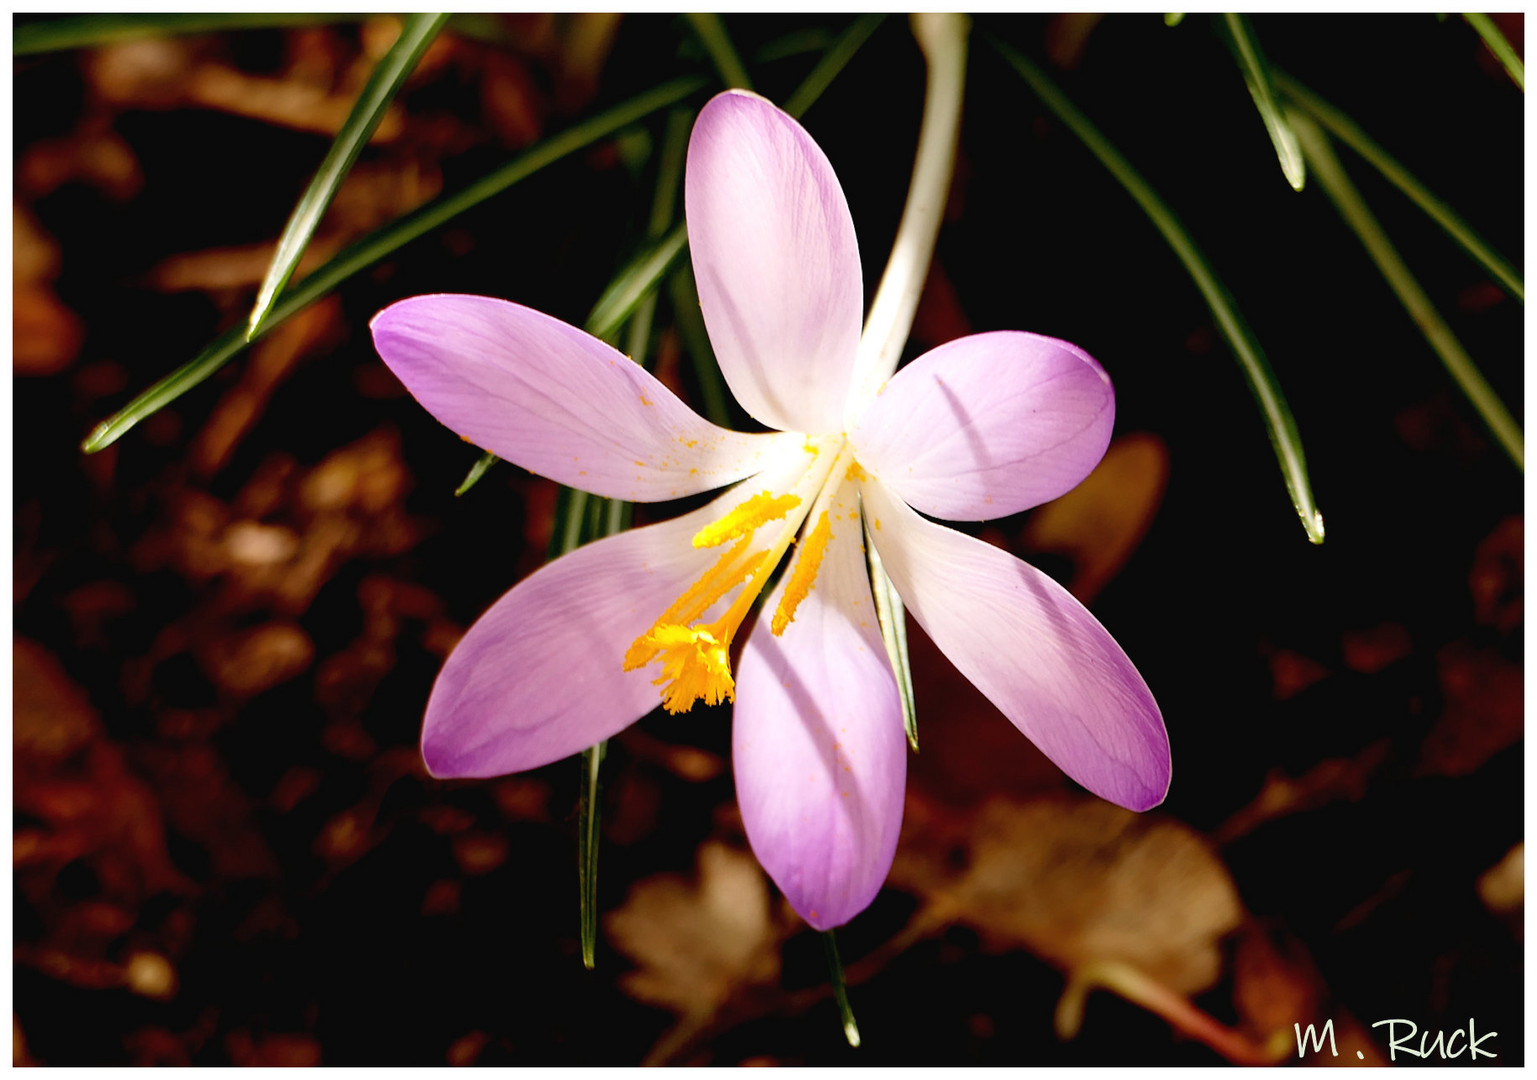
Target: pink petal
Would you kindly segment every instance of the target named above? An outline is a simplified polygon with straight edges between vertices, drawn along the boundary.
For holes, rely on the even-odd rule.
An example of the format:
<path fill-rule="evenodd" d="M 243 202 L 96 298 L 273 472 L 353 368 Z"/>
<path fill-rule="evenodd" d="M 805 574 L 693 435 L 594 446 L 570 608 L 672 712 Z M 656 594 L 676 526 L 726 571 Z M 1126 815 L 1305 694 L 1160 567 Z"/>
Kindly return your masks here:
<path fill-rule="evenodd" d="M 817 930 L 844 923 L 869 905 L 884 881 L 892 861 L 902 818 L 906 746 L 899 696 L 879 632 L 866 571 L 853 485 L 845 485 L 831 513 L 833 533 L 812 589 L 781 636 L 772 635 L 769 623 L 790 578 L 788 570 L 764 607 L 739 662 L 733 726 L 733 754 L 738 800 L 754 854 L 802 917 Z"/>
<path fill-rule="evenodd" d="M 817 434 L 842 431 L 842 413 L 860 331 L 863 296 L 860 263 L 854 230 L 843 192 L 825 155 L 799 124 L 767 100 L 745 91 L 730 91 L 714 97 L 698 115 L 689 146 L 685 179 L 687 225 L 702 311 L 716 356 L 732 392 L 749 414 L 771 428 Z"/>
<path fill-rule="evenodd" d="M 1114 393 L 1107 374 L 1087 353 L 1069 343 L 1025 332 L 1005 331 L 966 336 L 929 351 L 896 373 L 871 404 L 850 434 L 861 466 L 909 504 L 926 514 L 953 520 L 997 519 L 1053 499 L 1079 484 L 1104 456 L 1114 422 Z"/>
<path fill-rule="evenodd" d="M 413 395 L 438 419 L 462 437 L 530 471 L 595 494 L 635 501 L 668 500 L 712 489 L 760 471 L 783 437 L 741 434 L 721 429 L 697 416 L 649 373 L 603 342 L 548 315 L 501 300 L 467 295 L 430 295 L 403 300 L 380 312 L 371 323 L 377 351 Z"/>
<path fill-rule="evenodd" d="M 865 509 L 884 567 L 909 610 L 943 653 L 1028 737 L 1069 776 L 1097 795 L 1133 810 L 1144 810 L 1162 801 L 1169 785 L 1171 766 L 1167 734 L 1159 710 L 1145 682 L 1113 638 L 1083 606 L 1051 578 L 993 546 L 923 519 L 876 481 L 861 485 Z"/>
<path fill-rule="evenodd" d="M 649 629 L 668 606 L 720 556 L 718 550 L 693 548 L 690 537 L 720 513 L 728 495 L 689 515 L 591 543 L 545 566 L 510 590 L 472 626 L 444 664 L 428 702 L 421 751 L 430 771 L 438 777 L 488 777 L 529 769 L 566 757 L 618 732 L 662 703 L 652 670 L 622 671 L 622 657 L 632 642 Z"/>

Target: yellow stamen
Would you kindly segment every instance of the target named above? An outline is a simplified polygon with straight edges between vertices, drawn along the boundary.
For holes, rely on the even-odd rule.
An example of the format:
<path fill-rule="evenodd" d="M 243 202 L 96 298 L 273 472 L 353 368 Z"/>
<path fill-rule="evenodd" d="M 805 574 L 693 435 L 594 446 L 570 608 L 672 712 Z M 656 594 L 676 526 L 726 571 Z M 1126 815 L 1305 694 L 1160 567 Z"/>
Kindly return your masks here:
<path fill-rule="evenodd" d="M 636 670 L 650 663 L 663 646 L 652 641 L 659 632 L 669 626 L 683 626 L 697 619 L 728 592 L 750 576 L 755 575 L 766 557 L 767 551 L 743 558 L 751 538 L 745 538 L 720 557 L 713 567 L 683 593 L 654 623 L 652 629 L 632 643 L 624 658 L 623 671 Z"/>
<path fill-rule="evenodd" d="M 784 593 L 772 619 L 771 629 L 774 636 L 780 636 L 789 623 L 793 621 L 797 607 L 813 587 L 831 532 L 828 513 L 824 510 L 819 517 L 816 524 L 803 543 Z"/>
<path fill-rule="evenodd" d="M 730 639 L 719 641 L 710 627 L 689 627 L 670 625 L 656 628 L 645 637 L 661 651 L 662 676 L 652 681 L 656 685 L 665 685 L 662 691 L 664 707 L 672 714 L 689 711 L 695 701 L 701 699 L 711 706 L 734 698 L 734 682 L 731 672 L 728 648 Z"/>
<path fill-rule="evenodd" d="M 814 461 L 789 494 L 775 496 L 769 489 L 750 497 L 694 535 L 692 544 L 701 549 L 736 541 L 697 582 L 690 586 L 624 654 L 623 669 L 631 672 L 659 659 L 662 675 L 652 682 L 660 687 L 665 709 L 674 714 L 688 711 L 697 699 L 713 704 L 735 699 L 729 652 L 734 636 L 811 510 L 821 510 L 816 527 L 811 530 L 792 576 L 787 598 L 774 620 L 774 634 L 793 619 L 796 605 L 810 590 L 831 532 L 829 516 L 825 508 L 827 480 L 851 454 L 843 443 L 832 460 L 817 461 L 822 448 L 808 438 L 806 451 Z M 723 614 L 706 625 L 692 625 L 736 587 L 742 587 Z M 753 542 L 759 527 L 782 520 L 767 543 Z M 803 504 L 815 494 L 811 507 Z"/>
<path fill-rule="evenodd" d="M 800 497 L 792 494 L 776 497 L 766 490 L 740 504 L 721 518 L 702 529 L 693 538 L 693 547 L 700 548 L 717 546 L 731 540 L 750 535 L 756 528 L 770 521 L 782 518 L 801 503 Z"/>

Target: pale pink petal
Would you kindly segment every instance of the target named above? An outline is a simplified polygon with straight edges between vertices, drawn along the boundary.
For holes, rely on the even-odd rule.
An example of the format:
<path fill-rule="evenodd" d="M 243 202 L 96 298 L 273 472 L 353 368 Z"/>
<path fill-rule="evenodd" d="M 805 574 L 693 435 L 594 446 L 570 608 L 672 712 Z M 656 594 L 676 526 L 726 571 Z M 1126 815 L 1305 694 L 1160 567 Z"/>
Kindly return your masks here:
<path fill-rule="evenodd" d="M 1067 342 L 1024 332 L 1007 331 L 971 335 L 935 348 L 894 374 L 850 432 L 860 465 L 910 505 L 927 514 L 955 521 L 1000 518 L 1053 499 L 1079 484 L 1103 457 L 1114 422 L 1114 395 L 1108 376 L 1088 354 Z"/>
<path fill-rule="evenodd" d="M 921 518 L 876 481 L 862 484 L 865 511 L 885 569 L 908 609 L 937 646 L 1017 727 L 1074 780 L 1096 794 L 1133 810 L 1145 810 L 1164 799 L 1171 773 L 1168 739 L 1161 714 L 1144 680 L 1113 638 L 1075 598 L 1049 577 L 994 546 Z"/>
<path fill-rule="evenodd" d="M 740 434 L 716 427 L 695 414 L 653 376 L 593 336 L 540 312 L 498 299 L 461 295 L 429 295 L 400 301 L 376 315 L 371 327 L 378 353 L 420 403 L 458 435 L 528 470 L 587 492 L 634 501 L 668 500 L 716 488 L 759 471 L 788 436 Z"/>
<path fill-rule="evenodd" d="M 733 394 L 747 412 L 770 428 L 819 434 L 838 432 L 860 331 L 863 294 L 859 255 L 851 217 L 841 188 L 824 153 L 797 122 L 764 98 L 744 91 L 730 91 L 713 98 L 699 114 L 690 142 L 685 177 L 687 228 L 702 311 L 716 356 Z"/>
<path fill-rule="evenodd" d="M 738 800 L 753 852 L 799 914 L 814 928 L 825 929 L 844 923 L 870 904 L 890 869 L 902 817 L 906 746 L 902 715 L 894 678 L 880 637 L 865 566 L 860 522 L 852 485 L 845 485 L 831 513 L 833 531 L 814 585 L 779 638 L 771 633 L 770 623 L 791 576 L 788 570 L 764 607 L 740 659 L 733 724 L 733 754 Z"/>

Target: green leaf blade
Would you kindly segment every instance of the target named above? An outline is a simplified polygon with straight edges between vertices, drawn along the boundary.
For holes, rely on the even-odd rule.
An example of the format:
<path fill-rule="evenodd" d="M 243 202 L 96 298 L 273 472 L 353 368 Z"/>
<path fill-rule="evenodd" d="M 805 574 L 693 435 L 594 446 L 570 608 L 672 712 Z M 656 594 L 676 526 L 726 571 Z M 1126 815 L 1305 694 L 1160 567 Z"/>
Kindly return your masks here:
<path fill-rule="evenodd" d="M 867 523 L 865 527 L 865 544 L 873 597 L 883 643 L 896 680 L 904 718 L 904 726 L 910 747 L 916 754 L 919 750 L 916 711 L 907 640 L 904 603 L 885 571 Z"/>
<path fill-rule="evenodd" d="M 1277 100 L 1268 64 L 1246 17 L 1241 14 L 1224 14 L 1229 44 L 1238 62 L 1252 98 L 1275 148 L 1284 175 L 1294 190 L 1301 191 L 1305 183 L 1305 162 L 1295 134 L 1291 129 Z"/>
<path fill-rule="evenodd" d="M 739 55 L 725 29 L 719 14 L 692 12 L 686 14 L 685 18 L 709 56 L 721 79 L 728 88 L 753 89 L 753 84 Z"/>
<path fill-rule="evenodd" d="M 1413 275 L 1336 158 L 1321 130 L 1304 115 L 1294 114 L 1293 121 L 1318 180 L 1348 226 L 1352 229 L 1405 309 L 1492 434 L 1519 470 L 1524 471 L 1524 437 L 1521 429 L 1472 360 Z"/>
<path fill-rule="evenodd" d="M 399 37 L 375 67 L 310 184 L 297 203 L 287 223 L 248 320 L 246 335 L 248 341 L 254 336 L 297 267 L 319 222 L 362 150 L 377 129 L 395 95 L 450 16 L 446 13 L 406 15 Z"/>
<path fill-rule="evenodd" d="M 1524 94 L 1524 63 L 1509 41 L 1486 13 L 1464 13 L 1464 18 L 1477 32 L 1490 50 L 1502 64 L 1512 79 Z"/>
<path fill-rule="evenodd" d="M 1314 500 L 1301 439 L 1291 410 L 1261 346 L 1241 316 L 1234 301 L 1173 211 L 1118 151 L 1039 68 L 1001 40 L 989 37 L 990 42 L 1044 103 L 1089 149 L 1135 200 L 1172 249 L 1194 281 L 1239 364 L 1240 370 L 1256 401 L 1293 504 L 1310 542 L 1321 545 L 1325 535 L 1323 518 Z"/>
<path fill-rule="evenodd" d="M 136 424 L 210 377 L 253 342 L 357 273 L 387 257 L 405 245 L 544 168 L 655 111 L 677 103 L 705 86 L 704 78 L 691 76 L 672 80 L 553 136 L 457 193 L 425 205 L 362 238 L 282 294 L 255 334 L 247 341 L 243 327 L 221 335 L 199 355 L 153 385 L 112 416 L 98 425 L 82 444 L 84 452 L 94 453 L 112 444 Z"/>
<path fill-rule="evenodd" d="M 25 23 L 13 29 L 12 56 L 28 56 L 57 51 L 95 47 L 150 37 L 198 34 L 237 30 L 275 28 L 363 21 L 363 13 L 272 12 L 98 13 L 64 16 Z"/>
<path fill-rule="evenodd" d="M 1291 102 L 1299 106 L 1332 135 L 1364 158 L 1429 216 L 1513 296 L 1524 305 L 1524 286 L 1522 274 L 1478 235 L 1452 207 L 1433 193 L 1346 114 L 1282 71 L 1271 68 L 1276 84 Z"/>

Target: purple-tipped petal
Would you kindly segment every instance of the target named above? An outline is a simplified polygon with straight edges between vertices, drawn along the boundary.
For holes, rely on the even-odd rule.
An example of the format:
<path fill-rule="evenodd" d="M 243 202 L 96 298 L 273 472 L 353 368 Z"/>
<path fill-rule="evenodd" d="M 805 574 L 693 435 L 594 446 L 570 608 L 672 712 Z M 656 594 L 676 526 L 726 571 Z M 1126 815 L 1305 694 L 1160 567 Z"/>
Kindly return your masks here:
<path fill-rule="evenodd" d="M 1163 800 L 1172 774 L 1168 741 L 1161 714 L 1144 680 L 1113 638 L 1072 595 L 1046 575 L 991 545 L 923 519 L 876 481 L 862 484 L 865 511 L 886 571 L 909 610 L 943 653 L 1028 737 L 1067 774 L 1090 791 L 1131 810 L 1145 810 Z"/>
<path fill-rule="evenodd" d="M 851 433 L 860 465 L 906 502 L 926 514 L 955 521 L 1004 517 L 1058 497 L 1080 483 L 1101 460 L 1110 440 L 1114 417 L 1114 395 L 1108 376 L 1088 354 L 1069 343 L 1029 333 L 1008 331 L 968 336 L 937 347 L 898 371 L 872 402 Z"/>
<path fill-rule="evenodd" d="M 829 515 L 834 530 L 813 586 L 780 637 L 771 634 L 770 624 L 792 574 L 788 570 L 766 603 L 740 659 L 733 724 L 733 756 L 738 800 L 753 852 L 799 914 L 816 929 L 828 929 L 846 922 L 871 903 L 890 869 L 900 828 L 905 781 L 906 745 L 899 696 L 879 632 L 868 582 L 853 487 L 846 484 Z"/>
<path fill-rule="evenodd" d="M 742 434 L 721 429 L 696 415 L 652 375 L 591 335 L 538 311 L 493 298 L 447 294 L 414 297 L 394 304 L 374 317 L 372 329 L 377 352 L 423 406 L 458 435 L 528 470 L 587 492 L 634 501 L 662 501 L 710 490 L 760 471 L 787 437 Z"/>
<path fill-rule="evenodd" d="M 614 735 L 662 702 L 651 670 L 622 671 L 625 650 L 720 556 L 718 550 L 693 548 L 690 537 L 721 512 L 725 497 L 689 515 L 591 543 L 541 568 L 507 593 L 474 624 L 445 662 L 429 700 L 420 749 L 430 771 L 438 777 L 487 777 L 530 769 L 565 757 Z"/>
<path fill-rule="evenodd" d="M 852 220 L 841 188 L 824 153 L 797 122 L 761 96 L 731 90 L 712 99 L 700 113 L 690 139 L 685 178 L 687 229 L 703 316 L 724 377 L 746 412 L 771 428 L 817 434 L 838 432 L 860 331 L 863 296 L 860 262 Z"/>

